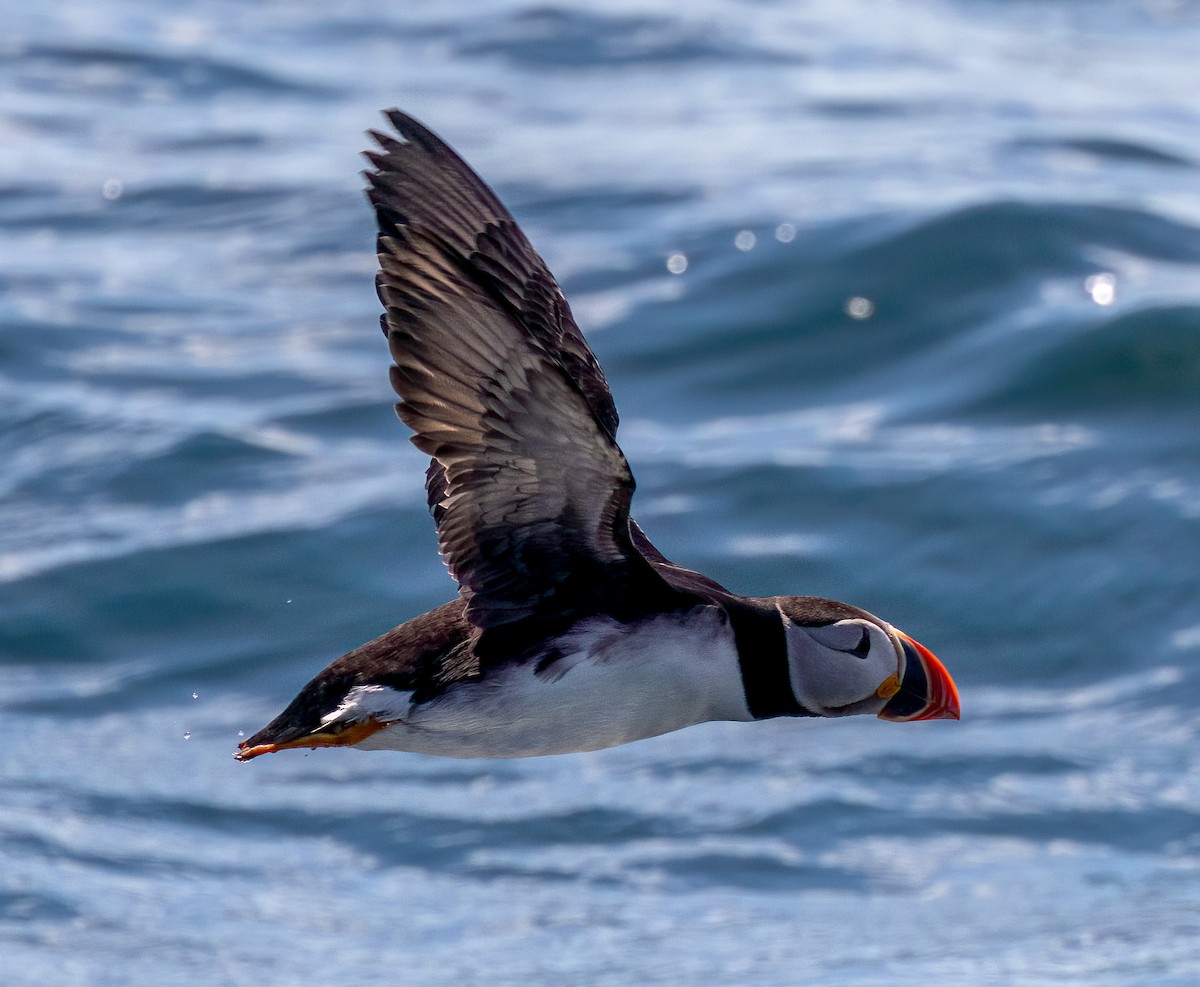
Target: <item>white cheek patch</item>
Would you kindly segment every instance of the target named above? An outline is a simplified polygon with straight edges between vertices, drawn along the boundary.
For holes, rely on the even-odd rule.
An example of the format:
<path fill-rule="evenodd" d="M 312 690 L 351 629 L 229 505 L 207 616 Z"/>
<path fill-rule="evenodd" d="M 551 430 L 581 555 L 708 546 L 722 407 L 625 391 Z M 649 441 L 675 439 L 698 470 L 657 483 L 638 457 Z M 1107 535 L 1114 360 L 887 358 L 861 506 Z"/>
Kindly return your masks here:
<path fill-rule="evenodd" d="M 795 686 L 801 699 L 806 705 L 811 702 L 817 709 L 826 710 L 856 703 L 873 694 L 879 682 L 872 681 L 873 676 L 864 673 L 863 662 L 836 652 L 821 650 L 809 660 L 793 666 L 793 673 L 796 678 Z"/>
<path fill-rule="evenodd" d="M 372 718 L 384 721 L 395 721 L 403 719 L 411 707 L 411 692 L 402 692 L 380 685 L 354 686 L 335 710 L 321 718 L 322 726 L 334 723 L 359 722 Z"/>
<path fill-rule="evenodd" d="M 882 630 L 858 620 L 850 620 L 815 628 L 797 626 L 785 617 L 790 677 L 797 699 L 808 709 L 826 714 L 875 711 L 858 706 L 865 702 L 870 706 L 883 706 L 875 691 L 887 676 L 896 672 L 894 650 Z M 864 629 L 869 636 L 870 649 L 863 658 L 850 652 L 862 643 Z"/>

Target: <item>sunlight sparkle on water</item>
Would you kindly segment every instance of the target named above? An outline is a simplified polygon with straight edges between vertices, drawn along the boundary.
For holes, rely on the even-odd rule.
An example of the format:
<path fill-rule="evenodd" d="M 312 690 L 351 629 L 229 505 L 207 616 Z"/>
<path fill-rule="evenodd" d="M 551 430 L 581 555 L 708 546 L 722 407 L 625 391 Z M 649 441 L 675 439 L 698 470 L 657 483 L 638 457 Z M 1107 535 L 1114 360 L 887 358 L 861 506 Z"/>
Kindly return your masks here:
<path fill-rule="evenodd" d="M 870 318 L 873 314 L 875 310 L 874 304 L 870 299 L 860 296 L 855 296 L 848 299 L 844 306 L 845 313 L 852 318 L 860 321 Z"/>
<path fill-rule="evenodd" d="M 1115 295 L 1116 277 L 1111 273 L 1104 272 L 1089 276 L 1085 281 L 1084 286 L 1085 290 L 1094 302 L 1099 305 L 1106 306 L 1115 303 Z"/>

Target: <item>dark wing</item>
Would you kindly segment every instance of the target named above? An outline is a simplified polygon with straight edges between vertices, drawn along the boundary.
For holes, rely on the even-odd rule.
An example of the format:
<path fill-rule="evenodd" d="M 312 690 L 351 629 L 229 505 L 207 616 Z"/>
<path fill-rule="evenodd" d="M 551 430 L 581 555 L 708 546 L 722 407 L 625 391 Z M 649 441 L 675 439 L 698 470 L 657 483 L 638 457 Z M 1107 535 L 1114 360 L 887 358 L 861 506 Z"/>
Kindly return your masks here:
<path fill-rule="evenodd" d="M 663 580 L 680 593 L 690 597 L 698 597 L 706 602 L 722 603 L 736 596 L 711 578 L 670 561 L 653 545 L 637 523 L 631 518 L 629 522 L 632 541 L 636 549 L 650 564 Z"/>
<path fill-rule="evenodd" d="M 511 624 L 540 613 L 605 608 L 614 587 L 648 582 L 666 591 L 665 585 L 631 543 L 628 515 L 634 480 L 615 438 L 618 419 L 604 376 L 573 320 L 556 281 L 500 201 L 449 147 L 411 118 L 393 109 L 386 114 L 403 140 L 373 132 L 381 150 L 367 155 L 377 170 L 366 175 L 379 226 L 377 289 L 387 312 L 381 321 L 395 362 L 391 374 L 399 416 L 414 430 L 413 443 L 433 458 L 426 482 L 441 550 L 466 602 L 468 620 L 481 630 Z"/>

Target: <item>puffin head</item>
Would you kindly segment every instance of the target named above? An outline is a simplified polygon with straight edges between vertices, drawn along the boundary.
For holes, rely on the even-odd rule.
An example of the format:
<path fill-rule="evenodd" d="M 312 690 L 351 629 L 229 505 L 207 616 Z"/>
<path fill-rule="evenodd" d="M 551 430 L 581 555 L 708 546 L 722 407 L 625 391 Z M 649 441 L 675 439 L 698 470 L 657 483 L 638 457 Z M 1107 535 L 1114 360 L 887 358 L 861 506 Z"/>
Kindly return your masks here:
<path fill-rule="evenodd" d="M 807 710 L 826 717 L 873 713 L 882 719 L 900 722 L 943 718 L 958 719 L 961 711 L 957 687 L 943 665 L 928 649 L 878 617 L 844 603 L 809 597 L 776 597 L 775 602 L 784 619 L 791 684 L 798 702 Z"/>

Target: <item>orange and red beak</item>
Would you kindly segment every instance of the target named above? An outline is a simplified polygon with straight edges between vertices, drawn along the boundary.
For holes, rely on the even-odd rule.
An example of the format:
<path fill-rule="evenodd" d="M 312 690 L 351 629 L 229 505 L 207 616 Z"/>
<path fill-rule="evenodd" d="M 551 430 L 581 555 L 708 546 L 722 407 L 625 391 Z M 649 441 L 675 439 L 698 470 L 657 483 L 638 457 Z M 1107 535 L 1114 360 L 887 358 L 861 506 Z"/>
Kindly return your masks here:
<path fill-rule="evenodd" d="M 904 664 L 897 680 L 891 680 L 894 690 L 883 709 L 877 714 L 879 718 L 897 722 L 904 722 L 944 718 L 960 719 L 960 702 L 957 687 L 942 663 L 926 648 L 902 632 L 894 631 L 903 649 Z"/>

